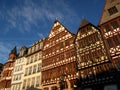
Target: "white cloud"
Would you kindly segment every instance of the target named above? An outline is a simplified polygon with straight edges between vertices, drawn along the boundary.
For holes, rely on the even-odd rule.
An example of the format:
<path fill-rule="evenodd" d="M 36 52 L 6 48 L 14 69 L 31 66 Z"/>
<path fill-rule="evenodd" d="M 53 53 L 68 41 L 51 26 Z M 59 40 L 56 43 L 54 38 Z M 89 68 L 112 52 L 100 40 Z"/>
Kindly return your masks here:
<path fill-rule="evenodd" d="M 66 18 L 67 18 L 68 22 L 73 22 L 73 20 L 71 20 L 71 17 L 74 17 L 75 20 L 75 17 L 79 17 L 77 15 L 72 9 L 64 0 L 60 0 L 58 4 L 58 1 L 56 0 L 51 1 L 47 0 L 42 0 L 38 1 L 38 3 L 33 0 L 23 0 L 23 4 L 18 5 L 14 5 L 14 7 L 9 9 L 8 8 L 4 8 L 5 10 L 3 11 L 5 11 L 3 15 L 1 16 L 5 15 L 7 17 L 3 18 L 6 19 L 8 23 L 9 24 L 7 28 L 10 29 L 14 28 L 22 32 L 26 32 L 30 31 L 32 26 L 40 27 L 39 22 L 41 22 L 45 24 L 46 19 L 51 21 L 55 20 L 55 18 L 61 19 L 59 20 L 62 21 Z M 16 2 L 21 3 L 19 0 Z"/>
<path fill-rule="evenodd" d="M 4 30 L 3 32 L 7 33 L 8 31 L 13 30 L 20 31 L 22 33 L 29 32 L 34 29 L 34 30 L 36 29 L 31 27 L 33 26 L 38 28 L 38 30 L 41 30 L 42 26 L 48 27 L 47 26 L 48 22 L 46 21 L 52 21 L 52 22 L 57 18 L 61 21 L 68 24 L 71 23 L 73 23 L 74 26 L 74 24 L 78 18 L 77 14 L 74 11 L 71 7 L 66 1 L 66 0 L 48 0 L 37 0 L 37 2 L 34 1 L 36 0 L 16 0 L 17 3 L 21 3 L 19 4 L 13 4 L 13 6 L 9 8 L 8 8 L 4 5 L 1 11 L 0 12 L 0 18 L 7 22 L 6 23 L 6 24 L 3 30 Z M 7 60 L 8 56 L 9 53 L 11 48 L 13 48 L 14 45 L 9 43 L 4 43 L 0 42 L 0 56 L 3 62 L 5 62 Z M 44 38 L 44 34 L 40 33 L 43 31 L 38 32 L 40 31 L 37 31 L 38 34 L 37 34 L 40 38 Z M 20 37 L 20 41 L 21 40 L 26 39 Z M 42 24 L 42 25 L 39 24 L 43 23 Z M 19 41 L 19 38 L 17 38 L 18 39 Z"/>
<path fill-rule="evenodd" d="M 44 37 L 44 35 L 42 33 L 38 33 L 38 35 L 42 40 Z"/>

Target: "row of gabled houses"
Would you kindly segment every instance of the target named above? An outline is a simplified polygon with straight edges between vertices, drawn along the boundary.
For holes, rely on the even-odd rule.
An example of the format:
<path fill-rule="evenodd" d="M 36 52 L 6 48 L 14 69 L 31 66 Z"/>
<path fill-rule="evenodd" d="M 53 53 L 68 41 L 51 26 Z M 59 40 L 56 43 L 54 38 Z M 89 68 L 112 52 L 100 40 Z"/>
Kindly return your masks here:
<path fill-rule="evenodd" d="M 106 1 L 100 21 L 99 26 L 96 26 L 84 19 L 82 20 L 80 25 L 76 34 L 71 33 L 64 25 L 57 20 L 56 19 L 47 37 L 36 42 L 31 46 L 28 48 L 24 46 L 23 45 L 20 49 L 18 54 L 15 47 L 11 52 L 10 52 L 8 60 L 3 66 L 3 69 L 1 73 L 0 84 L 0 90 L 28 90 L 32 88 L 36 89 L 47 90 L 119 90 L 120 88 L 120 72 L 119 74 L 120 68 L 120 1 L 118 0 L 106 0 Z"/>

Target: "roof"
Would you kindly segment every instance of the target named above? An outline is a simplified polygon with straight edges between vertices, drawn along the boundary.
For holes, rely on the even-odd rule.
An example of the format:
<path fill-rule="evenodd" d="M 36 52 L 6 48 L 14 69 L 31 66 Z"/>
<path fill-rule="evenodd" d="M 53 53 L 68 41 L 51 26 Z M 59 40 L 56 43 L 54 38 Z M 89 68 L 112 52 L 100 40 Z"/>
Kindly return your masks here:
<path fill-rule="evenodd" d="M 17 55 L 17 53 L 16 46 L 11 50 L 10 54 L 14 54 Z"/>
<path fill-rule="evenodd" d="M 82 19 L 81 23 L 79 28 L 81 28 L 91 23 L 89 22 L 85 19 Z"/>
<path fill-rule="evenodd" d="M 50 31 L 47 38 L 46 39 L 48 38 L 50 34 L 53 29 L 52 29 L 54 26 L 54 24 L 58 22 L 58 23 L 64 27 L 66 31 L 70 33 L 71 35 L 75 35 L 75 34 L 69 31 L 58 19 L 56 19 L 53 24 L 51 30 L 50 28 Z"/>
<path fill-rule="evenodd" d="M 105 4 L 104 5 L 101 17 L 99 23 L 99 25 L 103 24 L 111 20 L 120 16 L 120 0 L 106 0 Z M 117 7 L 115 8 L 119 11 L 111 15 L 110 14 L 108 10 L 110 10 L 111 9 L 112 11 L 112 7 Z"/>

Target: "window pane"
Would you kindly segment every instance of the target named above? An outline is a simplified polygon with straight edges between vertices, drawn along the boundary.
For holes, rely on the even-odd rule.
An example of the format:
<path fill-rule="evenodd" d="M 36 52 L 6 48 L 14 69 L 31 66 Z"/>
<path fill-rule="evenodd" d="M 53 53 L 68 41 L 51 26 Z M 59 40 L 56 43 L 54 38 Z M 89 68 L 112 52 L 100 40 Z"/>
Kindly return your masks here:
<path fill-rule="evenodd" d="M 119 45 L 120 43 L 120 42 L 117 36 L 114 36 L 113 38 L 115 45 Z"/>
<path fill-rule="evenodd" d="M 109 47 L 110 48 L 114 46 L 112 40 L 113 39 L 109 39 L 107 40 Z"/>
<path fill-rule="evenodd" d="M 112 8 L 108 9 L 109 14 L 112 15 L 118 12 L 117 8 L 114 6 Z"/>
<path fill-rule="evenodd" d="M 104 28 L 104 32 L 109 32 L 111 30 L 109 25 L 106 25 Z"/>
<path fill-rule="evenodd" d="M 111 24 L 114 30 L 115 29 L 119 27 L 117 22 L 115 21 L 116 22 L 112 22 Z"/>

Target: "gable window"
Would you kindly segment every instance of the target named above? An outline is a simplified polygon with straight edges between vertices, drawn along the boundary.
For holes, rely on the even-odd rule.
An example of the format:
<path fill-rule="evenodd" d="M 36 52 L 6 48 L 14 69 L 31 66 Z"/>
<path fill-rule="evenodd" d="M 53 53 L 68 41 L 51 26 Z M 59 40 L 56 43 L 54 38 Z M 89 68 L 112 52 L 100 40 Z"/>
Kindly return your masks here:
<path fill-rule="evenodd" d="M 112 15 L 118 12 L 117 8 L 114 6 L 109 9 L 108 10 L 109 14 Z"/>

